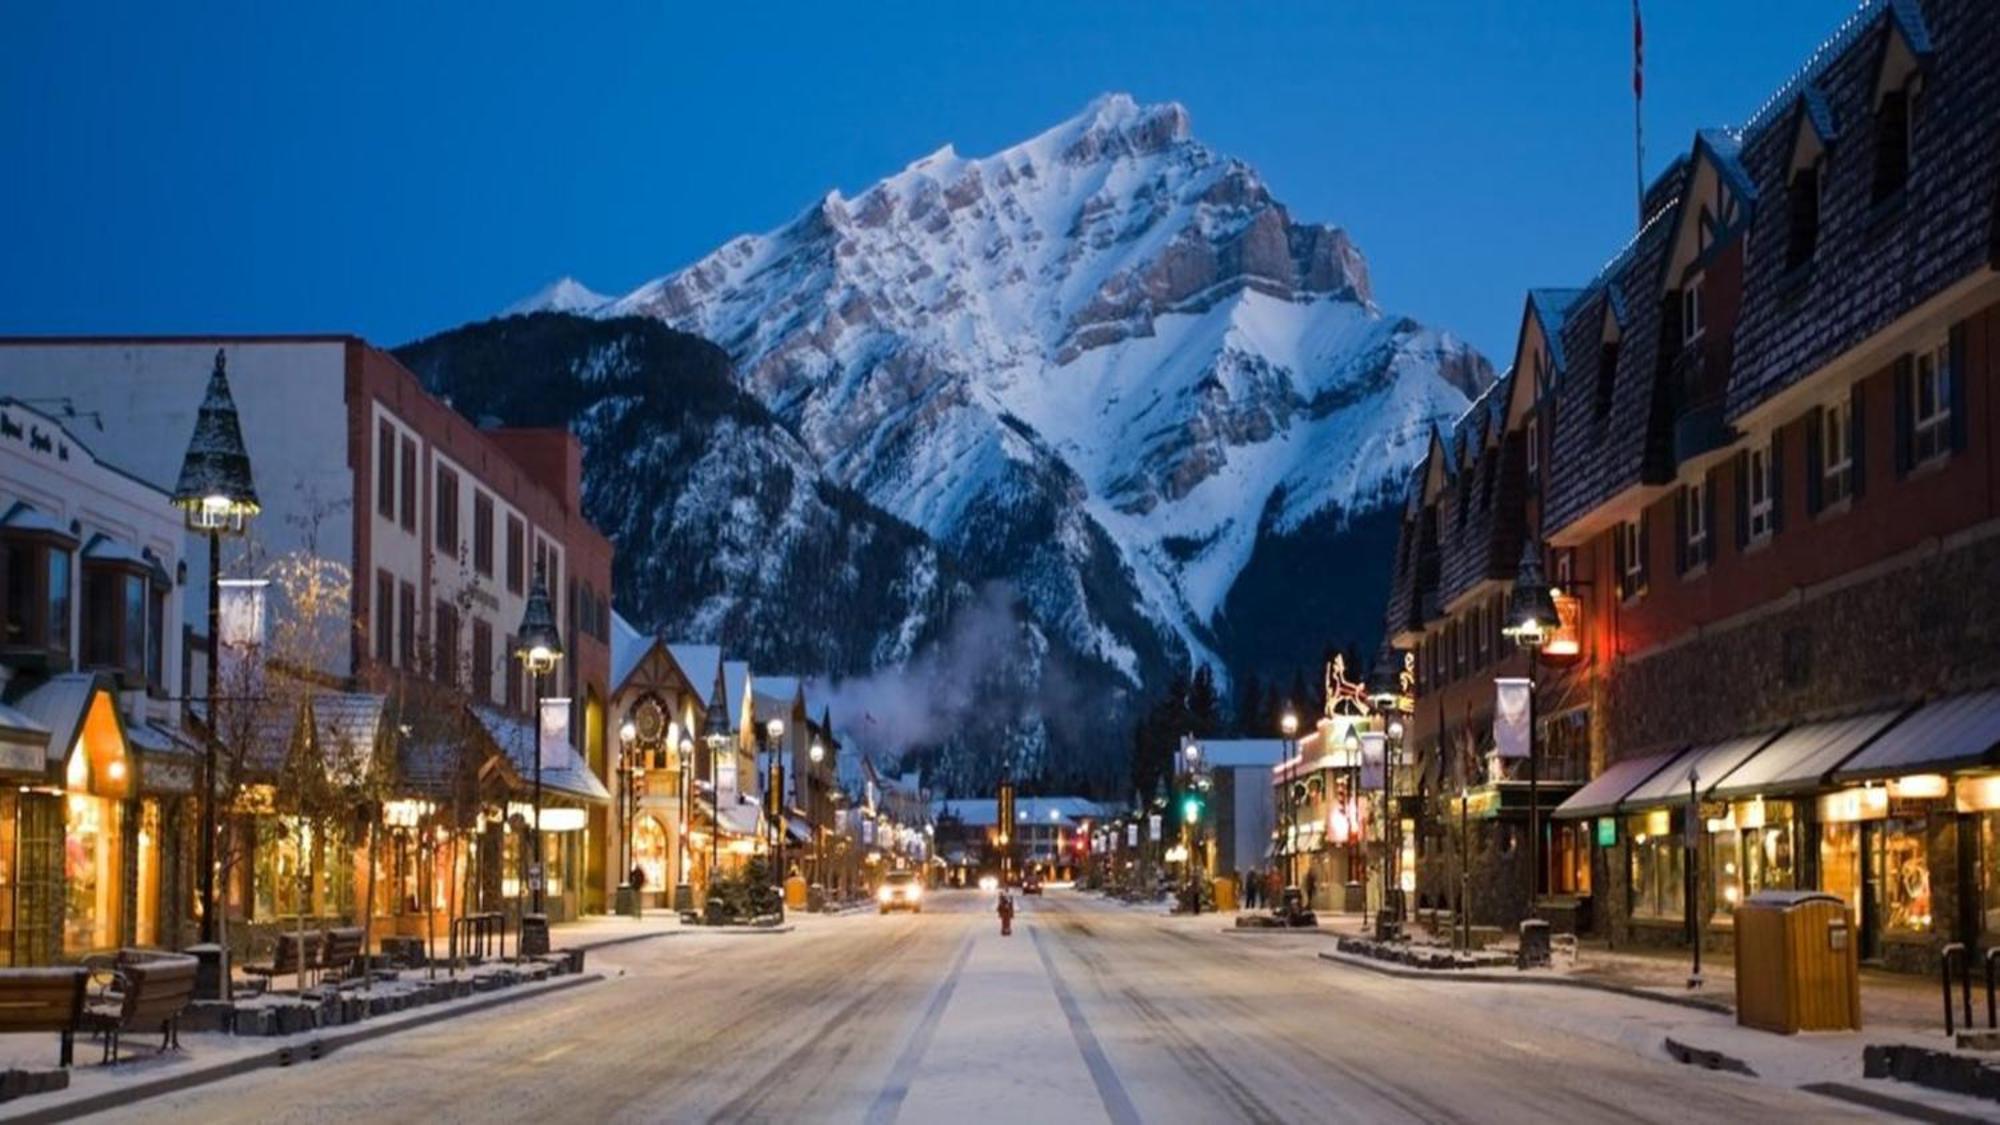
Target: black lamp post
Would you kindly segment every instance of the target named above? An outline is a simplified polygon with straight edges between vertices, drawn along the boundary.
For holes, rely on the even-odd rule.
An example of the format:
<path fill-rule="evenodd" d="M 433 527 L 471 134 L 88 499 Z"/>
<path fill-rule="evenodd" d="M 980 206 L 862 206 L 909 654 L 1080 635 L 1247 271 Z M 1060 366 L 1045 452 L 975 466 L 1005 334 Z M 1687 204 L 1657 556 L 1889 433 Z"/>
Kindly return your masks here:
<path fill-rule="evenodd" d="M 632 883 L 631 874 L 637 865 L 634 841 L 634 828 L 639 806 L 638 780 L 640 772 L 637 759 L 640 751 L 637 745 L 638 731 L 635 721 L 627 719 L 619 726 L 620 756 L 624 785 L 624 798 L 621 816 L 624 823 L 624 844 L 623 867 L 621 872 L 620 897 L 631 904 L 628 909 L 636 916 L 642 909 L 638 902 L 639 889 Z"/>
<path fill-rule="evenodd" d="M 533 578 L 517 637 L 516 657 L 530 675 L 533 701 L 533 821 L 531 829 L 531 878 L 532 914 L 544 914 L 544 888 L 546 881 L 541 830 L 543 733 L 542 702 L 544 677 L 554 670 L 564 654 L 542 569 L 538 567 Z"/>
<path fill-rule="evenodd" d="M 678 755 L 680 818 L 676 868 L 677 884 L 674 893 L 674 907 L 676 911 L 685 912 L 693 909 L 691 878 L 691 856 L 687 853 L 691 842 L 691 806 L 693 798 L 694 741 L 684 731 L 680 736 L 675 748 Z"/>
<path fill-rule="evenodd" d="M 1531 539 L 1525 544 L 1510 601 L 1508 622 L 1502 630 L 1528 652 L 1529 807 L 1528 812 L 1529 859 L 1527 894 L 1528 917 L 1535 917 L 1540 875 L 1539 801 L 1539 749 L 1536 725 L 1537 660 L 1541 649 L 1560 623 L 1551 588 L 1544 575 L 1539 544 Z"/>
<path fill-rule="evenodd" d="M 1385 642 L 1380 649 L 1369 677 L 1368 690 L 1372 706 L 1385 720 L 1384 762 L 1386 878 L 1388 900 L 1392 902 L 1399 924 L 1405 915 L 1405 904 L 1400 881 L 1400 816 L 1386 810 L 1395 800 L 1394 772 L 1401 758 L 1412 699 L 1413 673 L 1405 660 L 1399 660 L 1395 649 Z"/>
<path fill-rule="evenodd" d="M 788 830 L 783 789 L 782 739 L 785 732 L 785 725 L 782 719 L 773 717 L 765 726 L 766 748 L 770 758 L 767 776 L 771 821 L 773 832 L 772 844 L 773 872 L 778 892 L 778 917 L 781 925 L 785 917 L 786 876 L 784 864 L 785 837 Z"/>
<path fill-rule="evenodd" d="M 198 852 L 202 941 L 211 944 L 217 940 L 215 779 L 220 731 L 216 704 L 223 694 L 219 689 L 221 536 L 244 533 L 248 518 L 261 511 L 227 376 L 225 351 L 219 349 L 171 501 L 182 510 L 188 530 L 208 536 L 209 546 L 206 673 L 208 739 L 205 748 L 202 780 L 201 831 Z"/>
<path fill-rule="evenodd" d="M 1284 782 L 1286 824 L 1285 845 L 1286 878 L 1285 891 L 1289 892 L 1297 883 L 1295 869 L 1297 845 L 1297 821 L 1293 787 L 1297 784 L 1298 758 L 1297 737 L 1299 720 L 1295 712 L 1288 708 L 1280 719 L 1280 728 L 1284 739 L 1286 762 L 1290 767 Z M 1287 896 L 1281 895 L 1281 902 L 1290 901 Z"/>
<path fill-rule="evenodd" d="M 813 779 L 809 778 L 807 787 L 808 793 L 807 807 L 812 834 L 812 854 L 811 859 L 812 883 L 824 887 L 824 876 L 822 870 L 821 833 L 818 803 L 811 795 Z M 821 741 L 815 737 L 809 748 L 809 758 L 816 772 L 825 760 L 825 748 Z"/>
<path fill-rule="evenodd" d="M 723 661 L 718 651 L 716 675 L 704 718 L 703 739 L 709 751 L 712 807 L 711 837 L 711 861 L 703 885 L 704 911 L 708 901 L 712 901 L 712 885 L 719 867 L 719 839 L 721 830 L 722 796 L 719 785 L 719 763 L 721 755 L 728 751 L 732 727 L 727 700 Z"/>

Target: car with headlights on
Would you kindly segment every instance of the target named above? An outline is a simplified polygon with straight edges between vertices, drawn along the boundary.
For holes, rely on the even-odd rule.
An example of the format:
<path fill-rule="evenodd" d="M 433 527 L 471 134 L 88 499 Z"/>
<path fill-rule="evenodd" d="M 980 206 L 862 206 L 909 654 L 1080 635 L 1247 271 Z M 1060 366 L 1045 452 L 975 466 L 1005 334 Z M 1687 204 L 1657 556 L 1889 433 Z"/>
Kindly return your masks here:
<path fill-rule="evenodd" d="M 896 871 L 888 874 L 877 892 L 879 913 L 885 915 L 894 910 L 908 910 L 914 913 L 921 913 L 922 887 L 913 871 Z"/>

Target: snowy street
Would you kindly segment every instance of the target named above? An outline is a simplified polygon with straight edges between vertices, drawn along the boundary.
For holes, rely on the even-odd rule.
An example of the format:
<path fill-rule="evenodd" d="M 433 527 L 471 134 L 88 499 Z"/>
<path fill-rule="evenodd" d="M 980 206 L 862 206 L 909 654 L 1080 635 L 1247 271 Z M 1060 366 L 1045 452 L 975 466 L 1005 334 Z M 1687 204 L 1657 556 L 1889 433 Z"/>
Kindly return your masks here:
<path fill-rule="evenodd" d="M 937 892 L 922 915 L 803 917 L 790 934 L 683 934 L 594 952 L 589 968 L 608 979 L 547 999 L 402 1032 L 285 1070 L 266 1071 L 135 1105 L 118 1119 L 254 1122 L 390 1118 L 410 1120 L 1271 1121 L 1722 1121 L 1780 1114 L 1828 1121 L 1854 1115 L 1844 1104 L 1746 1079 L 1668 1063 L 1649 1030 L 1661 1006 L 1607 996 L 1597 1024 L 1556 1023 L 1553 989 L 1406 982 L 1316 960 L 1326 937 L 1225 935 L 1226 917 L 1172 918 L 1058 890 L 1023 903 L 1013 937 L 1001 938 L 986 894 Z"/>

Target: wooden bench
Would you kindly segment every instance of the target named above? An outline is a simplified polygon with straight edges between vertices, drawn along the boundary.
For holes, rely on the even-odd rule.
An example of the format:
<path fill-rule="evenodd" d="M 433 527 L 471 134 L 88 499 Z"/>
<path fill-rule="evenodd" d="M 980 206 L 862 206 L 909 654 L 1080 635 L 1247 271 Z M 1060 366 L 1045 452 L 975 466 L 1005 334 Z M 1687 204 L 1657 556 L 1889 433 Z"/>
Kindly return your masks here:
<path fill-rule="evenodd" d="M 120 963 L 113 971 L 117 991 L 89 1004 L 84 1011 L 83 1026 L 104 1036 L 104 1063 L 117 1063 L 123 1031 L 160 1029 L 162 1035 L 161 1052 L 178 1047 L 178 1019 L 193 998 L 198 961 L 191 957 L 156 957 Z"/>
<path fill-rule="evenodd" d="M 89 972 L 81 967 L 0 969 L 0 1033 L 56 1031 L 60 1036 L 60 1066 L 70 1067 L 73 1057 L 73 1038 L 83 1021 Z"/>
<path fill-rule="evenodd" d="M 313 968 L 331 975 L 337 982 L 358 974 L 357 964 L 363 951 L 364 933 L 362 927 L 351 927 L 325 930 L 319 949 L 320 954 Z"/>
<path fill-rule="evenodd" d="M 287 975 L 299 976 L 301 989 L 304 987 L 304 974 L 318 966 L 318 955 L 323 936 L 320 932 L 309 932 L 302 934 L 288 932 L 279 934 L 271 963 L 267 965 L 243 965 L 242 970 L 246 975 L 261 979 L 261 990 L 269 990 L 272 978 Z"/>

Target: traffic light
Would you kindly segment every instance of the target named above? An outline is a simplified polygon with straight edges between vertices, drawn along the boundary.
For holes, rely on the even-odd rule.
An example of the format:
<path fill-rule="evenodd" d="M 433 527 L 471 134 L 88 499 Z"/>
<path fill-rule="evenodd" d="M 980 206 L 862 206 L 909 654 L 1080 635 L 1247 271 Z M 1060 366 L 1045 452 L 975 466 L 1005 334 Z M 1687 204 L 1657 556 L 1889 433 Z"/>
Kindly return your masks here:
<path fill-rule="evenodd" d="M 1192 825 L 1200 820 L 1203 809 L 1203 803 L 1201 797 L 1195 793 L 1189 793 L 1184 797 L 1182 808 L 1184 820 Z"/>

